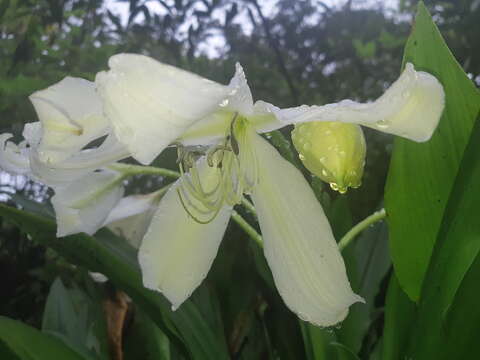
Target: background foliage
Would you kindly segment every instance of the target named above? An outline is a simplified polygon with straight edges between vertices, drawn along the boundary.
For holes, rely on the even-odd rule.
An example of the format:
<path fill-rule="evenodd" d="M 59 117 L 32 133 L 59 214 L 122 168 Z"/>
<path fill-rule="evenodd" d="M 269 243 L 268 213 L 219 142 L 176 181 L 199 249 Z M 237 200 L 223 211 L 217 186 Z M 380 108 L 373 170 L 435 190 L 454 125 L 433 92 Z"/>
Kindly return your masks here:
<path fill-rule="evenodd" d="M 478 291 L 480 230 L 475 216 L 478 200 L 480 126 L 476 120 L 479 111 L 480 55 L 480 0 L 425 1 L 427 9 L 420 4 L 414 28 L 410 28 L 417 9 L 417 1 L 399 0 L 396 9 L 349 0 L 336 2 L 277 0 L 273 12 L 260 0 L 142 0 L 118 1 L 127 11 L 120 15 L 110 0 L 0 0 L 0 127 L 20 135 L 24 123 L 36 120 L 27 96 L 69 75 L 93 79 L 95 73 L 107 67 L 108 56 L 120 52 L 143 53 L 226 84 L 232 75 L 235 61 L 244 65 L 254 97 L 285 106 L 327 103 L 345 98 L 366 101 L 377 97 L 399 75 L 403 59 L 439 77 L 447 91 L 447 109 L 432 142 L 420 145 L 391 137 L 365 129 L 368 148 L 363 186 L 339 197 L 305 171 L 326 211 L 338 239 L 354 224 L 383 205 L 384 192 L 389 220 L 366 230 L 344 254 L 353 288 L 367 300 L 367 305 L 354 304 L 346 321 L 337 329 L 320 329 L 298 320 L 283 304 L 274 287 L 260 249 L 232 222 L 208 278 L 188 302 L 173 314 L 164 298 L 141 287 L 134 249 L 105 229 L 93 238 L 81 234 L 58 240 L 48 201 L 50 191 L 21 177 L 0 173 L 0 195 L 3 201 L 29 211 L 29 215 L 11 208 L 1 207 L 0 270 L 4 277 L 0 303 L 0 325 L 0 359 L 108 359 L 182 359 L 271 359 L 475 359 L 480 351 L 473 335 L 480 330 L 480 314 L 475 302 Z M 129 193 L 145 192 L 158 185 L 141 176 L 129 183 Z M 275 145 L 289 152 L 289 128 L 272 138 Z M 93 282 L 87 271 L 101 271 L 111 279 L 105 285 Z M 156 163 L 175 169 L 175 156 L 165 152 Z M 253 224 L 256 220 L 244 213 Z"/>

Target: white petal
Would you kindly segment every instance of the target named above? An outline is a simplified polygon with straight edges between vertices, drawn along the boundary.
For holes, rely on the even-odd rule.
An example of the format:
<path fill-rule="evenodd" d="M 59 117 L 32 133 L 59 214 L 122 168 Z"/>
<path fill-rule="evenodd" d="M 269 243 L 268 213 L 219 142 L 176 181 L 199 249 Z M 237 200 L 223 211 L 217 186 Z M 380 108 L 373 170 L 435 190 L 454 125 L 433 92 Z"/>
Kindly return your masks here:
<path fill-rule="evenodd" d="M 287 125 L 283 122 L 278 120 L 277 116 L 272 111 L 272 109 L 279 110 L 276 107 L 266 102 L 259 100 L 254 105 L 253 114 L 248 118 L 253 125 L 257 133 L 262 133 L 271 131 L 276 130 L 283 127 Z"/>
<path fill-rule="evenodd" d="M 232 90 L 232 94 L 229 98 L 225 103 L 226 108 L 233 112 L 237 112 L 244 116 L 247 116 L 251 114 L 253 110 L 253 100 L 251 92 L 247 82 L 245 74 L 242 67 L 239 63 L 236 63 L 236 71 L 234 77 L 230 80 L 229 86 Z"/>
<path fill-rule="evenodd" d="M 11 134 L 5 133 L 0 135 L 0 168 L 10 173 L 19 174 L 30 174 L 30 165 L 28 152 L 29 150 L 25 146 L 26 144 L 17 145 L 12 142 L 8 141 L 13 135 Z"/>
<path fill-rule="evenodd" d="M 285 124 L 313 121 L 338 121 L 358 124 L 374 128 L 380 131 L 397 135 L 419 142 L 428 141 L 437 126 L 444 108 L 444 91 L 442 86 L 435 77 L 428 73 L 415 70 L 412 64 L 407 63 L 406 68 L 397 81 L 379 98 L 375 102 L 363 104 L 349 100 L 344 100 L 338 103 L 321 106 L 309 106 L 303 105 L 295 108 L 280 109 L 270 105 L 270 110 Z"/>
<path fill-rule="evenodd" d="M 220 139 L 225 137 L 230 128 L 231 123 L 235 113 L 222 109 L 206 116 L 189 127 L 176 141 L 179 142 L 185 146 L 206 145 L 210 145 L 216 143 Z"/>
<path fill-rule="evenodd" d="M 24 128 L 22 134 L 25 139 L 31 147 L 36 148 L 37 148 L 40 143 L 42 136 L 42 127 L 41 122 L 37 121 L 39 122 L 28 123 L 24 125 Z"/>
<path fill-rule="evenodd" d="M 176 139 L 191 125 L 208 114 L 215 111 L 220 103 L 227 97 L 231 89 L 188 72 L 159 62 L 146 56 L 130 54 L 119 54 L 110 58 L 109 62 L 110 70 L 97 74 L 96 82 L 104 102 L 105 115 L 111 120 L 114 131 L 119 140 L 126 145 L 131 152 L 133 157 L 143 164 L 148 164 L 167 146 Z"/>
<path fill-rule="evenodd" d="M 313 192 L 301 173 L 287 161 L 267 142 L 257 135 L 254 143 L 259 165 L 259 182 L 253 189 L 253 199 L 264 241 L 264 251 L 280 294 L 289 308 L 301 318 L 320 326 L 332 326 L 346 318 L 350 304 L 364 300 L 353 293 L 348 280 L 344 263 L 325 215 Z"/>
<path fill-rule="evenodd" d="M 103 113 L 101 100 L 96 92 L 94 83 L 78 78 L 67 77 L 58 83 L 46 89 L 36 92 L 29 97 L 36 111 L 42 126 L 42 135 L 38 149 L 40 158 L 42 162 L 56 163 L 65 159 L 95 139 L 106 134 L 109 124 Z"/>
<path fill-rule="evenodd" d="M 57 236 L 60 237 L 76 233 L 83 232 L 91 235 L 97 231 L 103 224 L 108 215 L 115 205 L 119 202 L 123 195 L 124 190 L 120 177 L 117 173 L 109 171 L 102 171 L 89 174 L 63 187 L 55 188 L 55 194 L 51 200 L 56 213 L 57 223 Z"/>
<path fill-rule="evenodd" d="M 110 213 L 103 226 L 106 226 L 116 234 L 126 239 L 133 247 L 138 248 L 150 224 L 162 195 L 157 192 L 145 195 L 134 195 L 123 198 Z"/>
<path fill-rule="evenodd" d="M 226 136 L 229 130 L 236 113 L 249 119 L 250 123 L 254 126 L 256 131 L 261 133 L 275 130 L 285 126 L 284 122 L 279 121 L 272 111 L 272 105 L 259 100 L 253 105 L 253 98 L 242 67 L 237 62 L 236 67 L 236 72 L 229 85 L 232 95 L 221 104 L 219 110 L 203 118 L 189 127 L 177 140 L 179 142 L 186 146 L 201 145 L 210 145 L 216 143 L 220 139 Z"/>
<path fill-rule="evenodd" d="M 169 190 L 161 201 L 139 250 L 139 261 L 142 271 L 144 286 L 150 289 L 160 291 L 172 304 L 173 309 L 178 308 L 200 284 L 206 276 L 216 255 L 231 214 L 231 207 L 224 206 L 213 220 L 207 224 L 202 224 L 197 222 L 187 214 L 180 201 L 177 189 L 182 180 L 180 178 Z M 216 169 L 208 168 L 205 161 L 199 168 L 202 182 L 207 192 L 213 185 L 211 177 Z"/>
<path fill-rule="evenodd" d="M 109 165 L 116 161 L 120 160 L 129 156 L 128 152 L 123 144 L 119 143 L 113 134 L 110 134 L 98 148 L 93 148 L 81 151 L 69 158 L 59 163 L 53 164 L 47 164 L 40 161 L 37 153 L 32 151 L 30 157 L 30 166 L 35 177 L 40 181 L 50 186 L 54 186 L 68 183 L 95 170 Z"/>

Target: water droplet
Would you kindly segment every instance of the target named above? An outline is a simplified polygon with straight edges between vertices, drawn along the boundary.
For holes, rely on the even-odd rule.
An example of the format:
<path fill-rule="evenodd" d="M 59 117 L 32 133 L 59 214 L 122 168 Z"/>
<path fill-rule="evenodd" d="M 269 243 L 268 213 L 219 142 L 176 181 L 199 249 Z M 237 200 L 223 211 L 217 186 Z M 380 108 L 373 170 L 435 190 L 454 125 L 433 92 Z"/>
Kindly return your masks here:
<path fill-rule="evenodd" d="M 386 129 L 388 128 L 390 124 L 389 125 L 388 121 L 384 120 L 381 120 L 376 123 L 376 124 L 379 129 Z"/>
<path fill-rule="evenodd" d="M 225 107 L 229 104 L 229 100 L 228 99 L 224 99 L 219 105 L 221 107 Z"/>
<path fill-rule="evenodd" d="M 331 182 L 330 185 L 331 189 L 335 191 L 338 191 L 339 189 L 338 184 L 333 182 Z"/>
<path fill-rule="evenodd" d="M 319 159 L 322 164 L 326 162 L 327 158 L 325 156 L 321 156 L 323 157 L 319 157 L 321 158 Z"/>
<path fill-rule="evenodd" d="M 309 143 L 308 141 L 304 143 L 303 146 L 303 150 L 307 151 L 311 149 L 311 146 L 310 141 Z"/>
<path fill-rule="evenodd" d="M 303 154 L 299 154 L 299 156 L 300 160 L 304 161 L 305 160 L 305 156 Z"/>
<path fill-rule="evenodd" d="M 322 173 L 323 176 L 327 177 L 329 175 L 326 169 L 322 169 L 321 173 Z"/>

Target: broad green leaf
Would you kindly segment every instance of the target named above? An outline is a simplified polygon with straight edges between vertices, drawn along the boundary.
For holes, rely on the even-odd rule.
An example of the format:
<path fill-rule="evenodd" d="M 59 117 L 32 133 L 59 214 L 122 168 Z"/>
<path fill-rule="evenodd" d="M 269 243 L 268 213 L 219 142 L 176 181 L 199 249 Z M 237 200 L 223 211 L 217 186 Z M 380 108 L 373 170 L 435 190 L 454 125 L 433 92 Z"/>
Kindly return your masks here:
<path fill-rule="evenodd" d="M 330 345 L 332 342 L 336 341 L 336 337 L 334 332 L 332 331 L 329 332 L 325 329 L 320 328 L 299 320 L 303 338 L 304 342 L 306 357 L 307 360 L 331 360 L 337 358 L 335 348 Z"/>
<path fill-rule="evenodd" d="M 391 261 L 389 256 L 388 241 L 388 228 L 386 222 L 382 221 L 364 230 L 358 237 L 353 245 L 355 252 L 359 277 L 359 293 L 365 300 L 365 305 L 371 314 L 373 310 L 375 297 L 379 292 L 381 283 L 391 266 Z"/>
<path fill-rule="evenodd" d="M 162 332 L 158 326 L 140 309 L 136 307 L 134 314 L 133 324 L 128 329 L 124 339 L 124 343 L 125 359 L 159 360 L 170 360 L 170 343 L 166 334 Z"/>
<path fill-rule="evenodd" d="M 42 327 L 42 331 L 59 337 L 71 347 L 75 349 L 80 353 L 105 359 L 109 359 L 106 324 L 99 297 L 91 299 L 88 294 L 78 287 L 66 288 L 59 277 L 52 284 L 46 303 L 43 316 Z"/>
<path fill-rule="evenodd" d="M 89 358 L 83 357 L 67 346 L 62 341 L 51 335 L 45 334 L 34 328 L 17 321 L 4 317 L 0 317 L 0 343 L 9 348 L 10 352 L 17 355 L 18 359 L 27 360 L 50 360 L 54 359 L 71 360 L 88 360 Z M 0 344 L 0 354 L 4 355 L 9 352 Z"/>
<path fill-rule="evenodd" d="M 416 305 L 409 298 L 401 288 L 395 273 L 392 273 L 390 280 L 386 298 L 385 318 L 382 345 L 383 353 L 382 360 L 394 360 L 405 359 L 405 353 L 412 327 L 413 327 L 416 313 Z"/>
<path fill-rule="evenodd" d="M 0 214 L 16 224 L 36 241 L 52 248 L 73 263 L 84 267 L 91 271 L 103 273 L 116 285 L 121 288 L 166 332 L 185 347 L 187 353 L 193 359 L 227 359 L 228 355 L 226 344 L 216 337 L 197 308 L 191 301 L 187 301 L 175 312 L 171 311 L 169 302 L 158 293 L 144 288 L 142 284 L 141 275 L 134 250 L 126 241 L 114 235 L 106 229 L 102 229 L 93 237 L 83 234 L 77 234 L 59 239 L 55 238 L 56 226 L 52 220 L 18 210 L 14 208 L 0 205 Z"/>
<path fill-rule="evenodd" d="M 446 107 L 440 123 L 431 140 L 425 143 L 416 143 L 399 138 L 396 138 L 386 187 L 385 200 L 389 223 L 391 252 L 395 270 L 400 284 L 410 298 L 417 301 L 445 210 L 446 205 L 476 116 L 480 108 L 480 94 L 452 55 L 422 2 L 420 1 L 413 29 L 405 48 L 404 61 L 413 63 L 417 70 L 426 71 L 436 76 L 443 85 L 446 93 Z"/>
<path fill-rule="evenodd" d="M 478 205 L 480 201 L 480 160 L 479 156 L 480 132 L 480 120 L 478 118 L 463 159 L 447 207 L 442 225 L 422 291 L 419 307 L 419 314 L 415 330 L 411 337 L 410 352 L 412 357 L 422 359 L 448 359 L 447 354 L 463 351 L 462 346 L 469 344 L 469 358 L 480 358 L 480 349 L 478 344 L 473 351 L 471 342 L 480 329 L 479 319 L 480 309 L 477 304 L 480 293 L 478 281 L 480 277 L 480 223 L 478 215 Z M 428 337 L 420 336 L 428 332 Z"/>

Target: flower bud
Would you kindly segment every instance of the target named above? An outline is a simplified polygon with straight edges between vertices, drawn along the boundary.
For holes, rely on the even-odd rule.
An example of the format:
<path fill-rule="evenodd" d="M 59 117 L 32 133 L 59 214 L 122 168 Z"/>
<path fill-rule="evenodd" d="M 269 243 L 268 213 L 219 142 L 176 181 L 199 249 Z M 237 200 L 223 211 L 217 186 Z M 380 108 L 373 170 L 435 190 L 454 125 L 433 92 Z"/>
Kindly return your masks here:
<path fill-rule="evenodd" d="M 310 122 L 296 125 L 292 133 L 292 137 L 293 143 L 299 154 L 301 160 L 306 168 L 315 175 L 324 181 L 330 183 L 331 188 L 341 193 L 345 193 L 349 186 L 355 188 L 360 186 L 365 161 L 366 147 L 364 136 L 361 127 L 355 124 L 335 122 Z"/>

